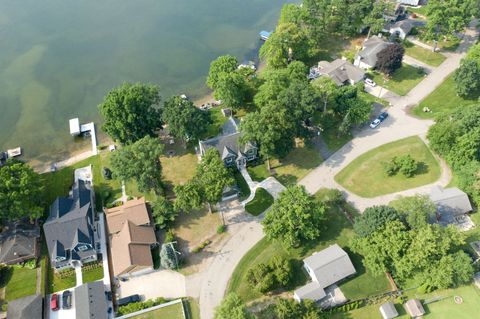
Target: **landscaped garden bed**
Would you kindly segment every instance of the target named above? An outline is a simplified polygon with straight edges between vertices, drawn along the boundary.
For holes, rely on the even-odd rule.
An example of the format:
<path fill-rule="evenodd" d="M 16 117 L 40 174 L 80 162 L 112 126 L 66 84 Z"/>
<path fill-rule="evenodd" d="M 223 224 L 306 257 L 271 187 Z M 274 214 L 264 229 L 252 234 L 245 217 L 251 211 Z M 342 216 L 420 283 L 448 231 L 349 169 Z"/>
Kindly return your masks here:
<path fill-rule="evenodd" d="M 428 184 L 437 180 L 441 176 L 440 167 L 437 161 L 431 152 L 422 140 L 416 136 L 386 144 L 365 153 L 357 158 L 335 176 L 335 181 L 350 191 L 363 197 L 373 197 L 396 192 Z M 390 161 L 395 156 L 409 155 L 418 163 L 418 167 L 413 177 L 407 177 L 401 174 L 396 174 L 392 176 L 388 176 L 385 172 L 385 164 Z"/>

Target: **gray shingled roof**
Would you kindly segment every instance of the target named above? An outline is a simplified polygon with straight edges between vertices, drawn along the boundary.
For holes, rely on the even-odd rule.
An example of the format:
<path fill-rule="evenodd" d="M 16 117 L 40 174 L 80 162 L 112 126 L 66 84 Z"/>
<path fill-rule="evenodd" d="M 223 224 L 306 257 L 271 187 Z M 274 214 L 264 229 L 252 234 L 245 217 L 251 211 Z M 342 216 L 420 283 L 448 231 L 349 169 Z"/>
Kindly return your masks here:
<path fill-rule="evenodd" d="M 43 315 L 43 301 L 41 296 L 37 295 L 31 295 L 8 302 L 7 315 L 7 319 L 42 319 Z"/>
<path fill-rule="evenodd" d="M 104 286 L 103 281 L 96 281 L 87 283 L 75 288 L 74 293 L 75 299 L 76 319 L 97 319 L 106 318 L 107 312 L 107 306 Z"/>
<path fill-rule="evenodd" d="M 379 309 L 384 319 L 391 319 L 396 317 L 399 315 L 394 305 L 390 300 L 389 302 L 385 303 L 379 307 Z"/>
<path fill-rule="evenodd" d="M 32 225 L 27 223 L 19 222 L 11 225 L 7 225 L 8 229 L 0 234 L 0 263 L 15 263 L 20 259 L 25 257 L 30 258 L 36 257 L 37 247 L 37 241 L 40 235 L 40 230 L 38 225 Z"/>
<path fill-rule="evenodd" d="M 399 21 L 390 26 L 390 30 L 397 28 L 401 29 L 407 36 L 413 28 L 413 24 L 410 21 L 406 20 L 401 20 L 403 21 Z"/>
<path fill-rule="evenodd" d="M 376 65 L 377 59 L 377 54 L 381 51 L 387 47 L 392 44 L 377 36 L 372 36 L 363 43 L 363 48 L 358 54 L 361 58 L 362 62 L 373 67 Z"/>
<path fill-rule="evenodd" d="M 357 273 L 348 255 L 338 244 L 334 244 L 323 250 L 312 255 L 304 260 L 304 264 L 314 272 L 318 280 L 320 285 L 324 288 L 337 282 L 351 275 Z"/>
<path fill-rule="evenodd" d="M 47 220 L 43 226 L 49 252 L 53 263 L 56 256 L 66 256 L 65 250 L 73 250 L 78 243 L 87 243 L 94 246 L 93 225 L 93 207 L 94 203 L 91 202 L 92 190 L 83 180 L 78 180 L 73 187 L 72 197 L 66 198 L 57 198 L 50 208 L 50 214 Z M 79 255 L 72 251 L 72 259 L 80 259 Z"/>
<path fill-rule="evenodd" d="M 472 211 L 472 207 L 467 194 L 456 187 L 444 189 L 438 186 L 433 187 L 430 193 L 430 199 L 435 203 L 437 207 L 437 211 L 441 214 L 446 213 L 450 213 L 456 215 L 461 215 L 466 213 Z"/>
<path fill-rule="evenodd" d="M 364 77 L 365 73 L 362 69 L 352 65 L 352 64 L 345 60 L 338 59 L 331 62 L 325 61 L 321 61 L 318 63 L 319 73 L 322 75 L 326 75 L 333 79 L 338 85 L 343 85 L 347 81 L 351 80 L 352 81 L 357 82 L 361 81 Z"/>
<path fill-rule="evenodd" d="M 307 299 L 316 301 L 321 299 L 325 297 L 327 295 L 326 294 L 323 288 L 316 282 L 311 282 L 294 291 L 296 292 L 293 293 L 301 300 L 303 300 Z"/>

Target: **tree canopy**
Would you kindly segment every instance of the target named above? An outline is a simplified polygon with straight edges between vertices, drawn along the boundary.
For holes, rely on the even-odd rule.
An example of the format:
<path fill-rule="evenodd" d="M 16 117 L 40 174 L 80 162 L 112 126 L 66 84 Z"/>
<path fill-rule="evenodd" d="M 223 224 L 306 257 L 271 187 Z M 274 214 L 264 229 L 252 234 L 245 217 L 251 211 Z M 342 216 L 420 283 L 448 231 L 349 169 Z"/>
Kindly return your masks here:
<path fill-rule="evenodd" d="M 215 60 L 211 62 L 209 72 L 207 79 L 207 84 L 211 89 L 215 90 L 222 74 L 229 73 L 236 71 L 239 64 L 237 59 L 233 56 L 229 55 L 225 55 L 219 57 Z"/>
<path fill-rule="evenodd" d="M 31 167 L 24 163 L 14 159 L 8 159 L 4 166 L 0 167 L 0 224 L 2 220 L 9 221 L 15 221 L 27 217 L 33 220 L 40 217 L 43 212 L 43 203 L 44 189 L 40 175 L 34 172 Z"/>
<path fill-rule="evenodd" d="M 389 205 L 394 208 L 400 213 L 404 215 L 407 223 L 410 228 L 415 229 L 421 228 L 428 224 L 430 220 L 434 219 L 436 211 L 436 206 L 430 199 L 428 195 L 424 195 L 416 194 L 418 195 L 404 197 L 402 196 L 398 197 L 396 200 L 392 201 Z"/>
<path fill-rule="evenodd" d="M 169 200 L 162 196 L 157 196 L 155 200 L 151 203 L 152 209 L 152 217 L 156 226 L 160 229 L 164 229 L 165 228 L 174 222 L 178 214 Z"/>
<path fill-rule="evenodd" d="M 402 62 L 405 50 L 400 44 L 394 43 L 386 47 L 381 51 L 377 53 L 377 60 L 375 68 L 385 74 L 390 75 L 394 73 L 398 69 L 402 66 Z"/>
<path fill-rule="evenodd" d="M 161 113 L 159 106 L 160 100 L 159 89 L 157 86 L 138 83 L 134 84 L 129 83 L 125 83 L 120 86 L 111 90 L 104 99 L 104 101 L 98 106 L 101 114 L 104 118 L 103 130 L 113 139 L 123 144 L 131 144 L 146 136 L 154 136 L 157 131 L 162 128 Z"/>
<path fill-rule="evenodd" d="M 178 96 L 174 96 L 165 102 L 162 117 L 163 121 L 168 124 L 168 129 L 171 136 L 182 139 L 186 141 L 197 140 L 201 135 L 205 133 L 208 128 L 208 126 L 211 122 L 210 113 L 202 111 L 196 107 L 191 101 Z"/>
<path fill-rule="evenodd" d="M 480 57 L 478 60 L 470 59 L 462 59 L 460 66 L 454 73 L 454 78 L 456 86 L 456 91 L 459 96 L 464 97 L 470 97 L 480 95 Z"/>
<path fill-rule="evenodd" d="M 192 209 L 196 209 L 200 208 L 203 202 L 201 190 L 198 184 L 190 180 L 188 183 L 181 185 L 176 185 L 174 188 L 174 193 L 176 194 L 176 198 L 174 204 L 175 210 L 189 213 Z"/>
<path fill-rule="evenodd" d="M 364 237 L 368 236 L 377 230 L 385 226 L 386 222 L 397 220 L 401 220 L 402 218 L 398 211 L 392 207 L 383 205 L 384 206 L 375 206 L 366 208 L 363 213 L 356 218 L 353 228 L 356 234 L 360 237 Z"/>
<path fill-rule="evenodd" d="M 320 235 L 324 218 L 325 208 L 324 204 L 315 200 L 313 196 L 309 195 L 303 186 L 291 186 L 281 193 L 278 198 L 267 212 L 263 221 L 264 229 L 267 238 L 279 240 L 287 247 L 297 247 L 303 242 L 317 239 Z"/>
<path fill-rule="evenodd" d="M 157 194 L 161 193 L 162 189 L 161 173 L 162 169 L 159 157 L 163 154 L 163 146 L 157 138 L 147 136 L 132 144 L 124 147 L 112 153 L 111 160 L 112 169 L 115 177 L 126 181 L 133 180 L 137 182 L 138 188 L 141 192 L 148 192 L 153 191 Z"/>
<path fill-rule="evenodd" d="M 237 294 L 233 293 L 229 293 L 222 301 L 220 305 L 215 309 L 214 319 L 253 319 L 255 318 L 247 309 L 244 303 Z"/>

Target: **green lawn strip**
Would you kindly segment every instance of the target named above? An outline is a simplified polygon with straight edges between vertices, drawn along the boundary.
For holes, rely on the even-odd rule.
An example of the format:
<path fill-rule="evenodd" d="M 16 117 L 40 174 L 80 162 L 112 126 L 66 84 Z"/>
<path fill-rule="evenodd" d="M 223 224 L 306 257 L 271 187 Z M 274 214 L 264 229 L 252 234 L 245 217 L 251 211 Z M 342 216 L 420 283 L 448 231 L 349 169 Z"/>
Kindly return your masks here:
<path fill-rule="evenodd" d="M 200 309 L 199 304 L 197 300 L 192 298 L 186 298 L 188 299 L 184 299 L 183 304 L 184 302 L 184 307 L 187 319 L 200 319 Z"/>
<path fill-rule="evenodd" d="M 203 140 L 214 137 L 220 134 L 222 129 L 222 127 L 227 120 L 228 118 L 223 115 L 221 111 L 221 107 L 214 107 L 209 110 L 212 122 L 205 133 L 201 138 Z"/>
<path fill-rule="evenodd" d="M 255 192 L 255 196 L 253 200 L 246 204 L 245 209 L 247 212 L 255 216 L 257 216 L 261 214 L 272 205 L 274 201 L 273 196 L 264 189 L 260 187 L 258 188 L 257 188 Z"/>
<path fill-rule="evenodd" d="M 377 72 L 373 72 L 373 78 L 376 83 L 381 86 L 401 96 L 404 96 L 420 82 L 424 79 L 425 75 L 423 70 L 403 63 L 402 67 L 396 70 L 384 84 L 384 75 Z"/>
<path fill-rule="evenodd" d="M 474 97 L 471 99 L 466 99 L 461 97 L 456 94 L 455 83 L 452 75 L 448 76 L 444 82 L 429 95 L 416 107 L 412 111 L 413 114 L 421 118 L 433 118 L 440 114 L 453 112 L 458 107 L 464 107 L 478 103 L 478 97 Z M 429 108 L 431 112 L 422 112 L 425 107 Z"/>
<path fill-rule="evenodd" d="M 431 183 L 437 180 L 441 175 L 439 164 L 423 141 L 417 136 L 411 137 L 383 145 L 367 152 L 357 158 L 335 176 L 335 180 L 344 187 L 350 191 L 360 196 L 369 198 L 413 188 Z M 410 178 L 404 177 L 400 172 L 393 176 L 387 176 L 384 170 L 383 163 L 388 162 L 395 156 L 407 155 L 410 154 L 416 161 L 420 163 L 416 175 Z"/>
<path fill-rule="evenodd" d="M 49 267 L 48 272 L 48 289 L 47 293 L 52 293 L 70 288 L 75 287 L 76 283 L 76 278 L 74 270 L 70 275 L 69 275 L 63 278 L 61 278 L 59 274 L 55 273 L 54 269 L 51 267 Z"/>
<path fill-rule="evenodd" d="M 103 279 L 104 275 L 103 266 L 99 266 L 91 269 L 86 269 L 84 266 L 82 269 L 82 279 L 83 283 L 91 282 Z"/>
<path fill-rule="evenodd" d="M 36 290 L 36 276 L 37 270 L 19 266 L 15 265 L 10 267 L 6 272 L 8 272 L 8 282 L 6 286 L 5 293 L 5 301 L 11 301 L 23 297 L 30 295 L 35 294 Z"/>
<path fill-rule="evenodd" d="M 426 16 L 426 12 L 427 6 L 425 5 L 422 6 L 417 8 L 415 7 L 408 7 L 407 11 L 408 10 L 410 12 L 422 15 L 422 16 Z"/>
<path fill-rule="evenodd" d="M 154 310 L 135 316 L 131 317 L 131 319 L 164 319 L 162 318 L 169 319 L 183 319 L 185 318 L 183 314 L 182 305 L 182 303 L 178 303 L 173 305 L 172 305 L 161 308 Z"/>
<path fill-rule="evenodd" d="M 480 290 L 473 285 L 459 287 L 455 289 L 438 290 L 428 294 L 420 294 L 415 290 L 407 291 L 406 294 L 409 298 L 419 298 L 422 302 L 436 298 L 440 298 L 440 300 L 424 305 L 426 313 L 422 318 L 430 319 L 471 318 L 476 318 L 480 312 Z M 378 303 L 345 313 L 332 314 L 331 318 L 338 319 L 350 318 L 361 319 L 381 319 L 382 317 L 379 311 L 379 307 L 382 303 Z M 405 319 L 410 318 L 401 304 L 395 302 L 395 306 L 400 316 L 396 318 Z M 460 304 L 456 304 L 454 300 L 454 296 L 460 296 L 464 301 Z"/>
<path fill-rule="evenodd" d="M 245 301 L 251 301 L 262 297 L 262 294 L 251 288 L 246 281 L 246 277 L 248 270 L 260 263 L 266 263 L 274 256 L 279 255 L 293 260 L 293 264 L 294 284 L 287 290 L 292 290 L 306 283 L 308 277 L 303 270 L 303 259 L 315 252 L 322 250 L 335 243 L 339 244 L 342 247 L 348 252 L 357 271 L 357 276 L 340 283 L 340 287 L 347 298 L 356 298 L 364 296 L 369 296 L 376 293 L 388 291 L 390 286 L 385 276 L 374 277 L 366 271 L 361 262 L 361 257 L 350 252 L 348 246 L 353 234 L 352 225 L 340 211 L 335 207 L 328 210 L 326 214 L 325 226 L 322 234 L 320 238 L 314 242 L 306 243 L 300 248 L 296 249 L 288 249 L 276 241 L 270 241 L 264 238 L 255 245 L 241 260 L 234 271 L 230 280 L 227 290 L 230 292 L 235 292 Z M 319 198 L 325 194 L 321 193 L 316 197 Z"/>
<path fill-rule="evenodd" d="M 237 185 L 240 189 L 241 193 L 240 196 L 240 200 L 242 200 L 248 198 L 250 195 L 250 189 L 247 183 L 241 173 L 237 170 L 235 170 L 234 175 L 235 180 Z"/>
<path fill-rule="evenodd" d="M 271 176 L 271 175 L 268 171 L 267 167 L 265 163 L 261 163 L 261 164 L 255 166 L 249 167 L 247 167 L 247 172 L 248 170 L 249 174 L 253 181 L 261 182 L 262 181 L 267 178 Z"/>
<path fill-rule="evenodd" d="M 413 58 L 432 66 L 436 67 L 442 64 L 446 59 L 446 57 L 440 53 L 434 52 L 425 48 L 414 45 L 410 45 L 412 46 L 405 46 L 405 54 Z"/>

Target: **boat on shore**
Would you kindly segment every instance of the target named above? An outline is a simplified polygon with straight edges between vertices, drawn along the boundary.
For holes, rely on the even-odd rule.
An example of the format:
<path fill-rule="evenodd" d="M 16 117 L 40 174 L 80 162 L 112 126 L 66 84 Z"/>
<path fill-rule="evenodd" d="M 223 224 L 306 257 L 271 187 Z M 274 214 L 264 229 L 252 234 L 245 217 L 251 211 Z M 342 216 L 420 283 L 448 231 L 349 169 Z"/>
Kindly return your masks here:
<path fill-rule="evenodd" d="M 268 40 L 268 39 L 272 33 L 272 32 L 265 31 L 261 31 L 259 34 L 259 35 L 261 39 L 261 40 L 265 41 Z"/>

